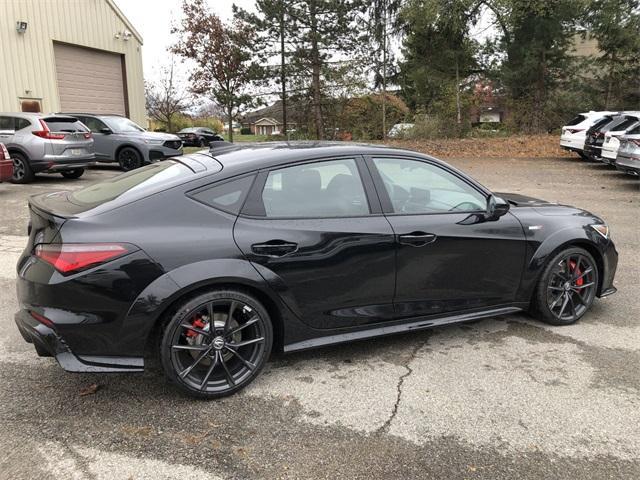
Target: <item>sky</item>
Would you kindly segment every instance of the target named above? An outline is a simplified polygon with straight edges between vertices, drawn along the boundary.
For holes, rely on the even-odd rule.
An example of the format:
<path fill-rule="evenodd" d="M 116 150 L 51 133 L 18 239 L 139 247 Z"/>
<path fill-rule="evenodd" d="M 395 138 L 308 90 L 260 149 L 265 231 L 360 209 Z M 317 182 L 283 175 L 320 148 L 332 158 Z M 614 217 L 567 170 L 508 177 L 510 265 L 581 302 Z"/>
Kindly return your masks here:
<path fill-rule="evenodd" d="M 170 32 L 171 22 L 180 19 L 182 2 L 178 0 L 115 0 L 116 4 L 141 35 L 144 42 L 142 49 L 144 76 L 146 80 L 153 81 L 158 78 L 160 66 L 167 64 L 168 56 L 167 49 L 173 42 Z M 229 20 L 232 15 L 232 5 L 235 4 L 247 10 L 253 10 L 255 4 L 254 0 L 208 0 L 211 9 L 224 20 Z"/>

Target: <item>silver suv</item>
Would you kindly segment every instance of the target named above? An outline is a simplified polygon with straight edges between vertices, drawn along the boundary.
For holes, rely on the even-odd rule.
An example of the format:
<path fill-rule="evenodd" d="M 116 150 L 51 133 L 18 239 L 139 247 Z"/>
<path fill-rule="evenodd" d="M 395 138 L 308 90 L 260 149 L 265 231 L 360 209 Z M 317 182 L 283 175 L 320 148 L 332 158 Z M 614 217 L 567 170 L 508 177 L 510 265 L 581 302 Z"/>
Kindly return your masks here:
<path fill-rule="evenodd" d="M 72 113 L 73 116 L 81 120 L 92 132 L 95 144 L 96 159 L 100 162 L 118 162 L 121 168 L 126 171 L 135 169 L 145 164 L 150 163 L 170 157 L 182 155 L 183 142 L 178 136 L 171 134 L 147 131 L 126 117 L 115 115 L 103 115 L 79 113 Z"/>
<path fill-rule="evenodd" d="M 83 174 L 86 167 L 95 163 L 94 143 L 90 131 L 76 118 L 67 115 L 34 113 L 0 113 L 0 142 L 4 143 L 12 158 L 14 166 L 12 181 L 16 183 L 28 183 L 32 181 L 35 174 L 40 172 L 53 173 L 60 173 L 66 178 L 79 178 Z"/>

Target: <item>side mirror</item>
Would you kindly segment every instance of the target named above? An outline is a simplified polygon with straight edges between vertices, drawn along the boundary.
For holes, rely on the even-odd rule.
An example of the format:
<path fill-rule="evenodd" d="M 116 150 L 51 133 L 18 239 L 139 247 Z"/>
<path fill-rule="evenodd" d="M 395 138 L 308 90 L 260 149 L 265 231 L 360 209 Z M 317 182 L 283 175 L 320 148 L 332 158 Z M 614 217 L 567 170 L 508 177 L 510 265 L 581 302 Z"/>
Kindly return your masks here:
<path fill-rule="evenodd" d="M 109 135 L 113 133 L 113 131 L 109 128 L 101 128 L 98 132 L 106 135 Z"/>
<path fill-rule="evenodd" d="M 504 215 L 508 212 L 510 208 L 510 204 L 502 198 L 494 196 L 492 193 L 487 200 L 487 220 L 496 220 L 500 217 Z"/>

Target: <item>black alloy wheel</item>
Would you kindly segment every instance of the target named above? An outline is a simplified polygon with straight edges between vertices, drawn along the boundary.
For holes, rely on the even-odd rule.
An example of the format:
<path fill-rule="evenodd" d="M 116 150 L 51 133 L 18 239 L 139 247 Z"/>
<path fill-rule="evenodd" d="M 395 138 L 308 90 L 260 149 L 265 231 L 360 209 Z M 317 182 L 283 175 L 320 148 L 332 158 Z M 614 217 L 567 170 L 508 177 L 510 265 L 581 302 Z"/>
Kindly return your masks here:
<path fill-rule="evenodd" d="M 272 326 L 268 313 L 256 299 L 242 292 L 230 290 L 208 292 L 184 303 L 170 319 L 164 331 L 161 347 L 161 359 L 166 375 L 184 391 L 190 395 L 206 398 L 216 398 L 232 394 L 249 384 L 259 373 L 270 355 L 272 343 Z"/>
<path fill-rule="evenodd" d="M 11 182 L 18 184 L 24 184 L 32 182 L 34 178 L 34 175 L 31 169 L 29 162 L 25 156 L 19 153 L 12 153 L 11 156 L 13 163 L 13 172 Z"/>
<path fill-rule="evenodd" d="M 84 174 L 85 170 L 84 168 L 78 168 L 70 170 L 62 171 L 61 174 L 64 178 L 71 179 L 77 179 L 81 177 Z"/>
<path fill-rule="evenodd" d="M 555 325 L 568 325 L 574 323 L 584 315 L 592 304 L 595 298 L 598 281 L 598 273 L 597 266 L 593 258 L 587 251 L 580 248 L 571 248 L 557 254 L 544 271 L 536 292 L 536 308 L 540 313 L 543 321 Z"/>
<path fill-rule="evenodd" d="M 202 138 L 199 141 L 199 146 L 201 147 L 205 147 L 207 146 L 207 142 L 206 139 Z"/>
<path fill-rule="evenodd" d="M 124 171 L 128 171 L 136 169 L 142 167 L 142 158 L 139 152 L 133 148 L 129 147 L 124 147 L 118 154 L 118 162 L 120 166 Z"/>

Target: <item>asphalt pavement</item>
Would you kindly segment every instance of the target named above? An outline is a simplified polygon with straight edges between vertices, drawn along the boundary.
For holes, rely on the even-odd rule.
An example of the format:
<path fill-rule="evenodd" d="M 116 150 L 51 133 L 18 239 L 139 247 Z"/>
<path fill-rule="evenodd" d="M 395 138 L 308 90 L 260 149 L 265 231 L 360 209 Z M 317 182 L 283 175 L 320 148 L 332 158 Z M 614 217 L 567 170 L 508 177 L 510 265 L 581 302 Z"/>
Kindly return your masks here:
<path fill-rule="evenodd" d="M 30 194 L 77 187 L 118 174 L 114 168 L 93 168 L 80 180 L 66 180 L 59 176 L 41 176 L 31 186 L 0 184 L 0 455 L 0 479 L 221 479 L 324 478 L 403 479 L 424 478 L 513 479 L 640 478 L 640 181 L 605 166 L 567 158 L 531 159 L 453 159 L 449 161 L 497 192 L 510 191 L 570 204 L 592 211 L 607 220 L 620 255 L 616 295 L 596 301 L 591 311 L 575 326 L 550 327 L 521 314 L 272 358 L 262 375 L 240 394 L 218 401 L 199 401 L 184 397 L 167 383 L 155 364 L 142 374 L 89 375 L 65 373 L 52 358 L 39 358 L 15 329 L 15 264 L 25 244 L 28 215 L 26 200 Z"/>

